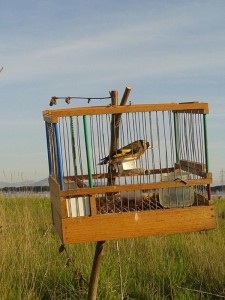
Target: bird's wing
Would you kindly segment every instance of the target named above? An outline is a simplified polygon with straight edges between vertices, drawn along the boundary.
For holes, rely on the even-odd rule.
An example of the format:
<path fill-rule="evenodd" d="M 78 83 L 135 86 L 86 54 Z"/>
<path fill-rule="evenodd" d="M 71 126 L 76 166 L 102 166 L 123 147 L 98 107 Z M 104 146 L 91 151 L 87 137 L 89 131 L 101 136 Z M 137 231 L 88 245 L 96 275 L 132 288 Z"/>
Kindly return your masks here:
<path fill-rule="evenodd" d="M 126 156 L 137 153 L 139 150 L 138 146 L 137 148 L 123 148 L 119 149 L 113 153 L 112 158 L 126 157 Z"/>
<path fill-rule="evenodd" d="M 128 155 L 132 153 L 132 149 L 120 149 L 118 150 L 114 153 L 113 153 L 112 157 L 115 158 L 116 158 Z"/>

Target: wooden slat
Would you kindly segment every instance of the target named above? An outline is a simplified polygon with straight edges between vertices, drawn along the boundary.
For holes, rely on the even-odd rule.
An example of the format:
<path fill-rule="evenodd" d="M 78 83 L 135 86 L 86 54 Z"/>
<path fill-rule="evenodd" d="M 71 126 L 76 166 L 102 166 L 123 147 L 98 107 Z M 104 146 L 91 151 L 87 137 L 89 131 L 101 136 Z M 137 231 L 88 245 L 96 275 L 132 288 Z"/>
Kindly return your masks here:
<path fill-rule="evenodd" d="M 208 113 L 208 103 L 200 102 L 193 103 L 181 103 L 183 104 L 175 103 L 153 104 L 142 104 L 126 105 L 122 106 L 118 105 L 114 106 L 97 106 L 87 107 L 67 108 L 52 110 L 47 110 L 43 111 L 43 116 L 44 120 L 48 122 L 50 121 L 54 123 L 58 122 L 58 117 L 65 116 L 74 116 L 89 115 L 112 114 L 119 114 L 133 112 L 157 111 L 190 111 L 192 112 L 197 110 L 199 114 L 200 113 Z"/>
<path fill-rule="evenodd" d="M 68 216 L 67 208 L 66 203 L 66 199 L 64 197 L 60 197 L 60 204 L 61 214 L 61 218 L 67 218 Z"/>
<path fill-rule="evenodd" d="M 51 175 L 49 178 L 50 197 L 52 205 L 52 208 L 53 206 L 56 211 L 57 209 L 58 214 L 61 215 L 60 198 L 59 193 L 60 191 L 59 186 L 55 180 Z"/>
<path fill-rule="evenodd" d="M 109 240 L 133 237 L 182 233 L 212 229 L 216 227 L 215 214 L 215 210 L 213 206 L 203 206 L 201 207 L 197 207 L 173 209 L 155 211 L 133 212 L 121 214 L 105 215 L 98 215 L 90 217 L 70 218 L 62 220 L 63 236 L 63 242 L 66 244 L 105 240 Z"/>
<path fill-rule="evenodd" d="M 66 205 L 66 201 L 64 197 L 60 197 L 60 190 L 59 185 L 55 179 L 51 176 L 49 178 L 50 193 L 50 197 L 52 205 L 61 217 L 62 218 L 66 218 L 68 215 Z"/>
<path fill-rule="evenodd" d="M 58 183 L 54 177 L 50 175 L 49 178 L 49 184 L 53 189 L 54 190 L 55 190 L 57 194 L 58 192 L 60 188 L 59 189 L 59 184 Z"/>
<path fill-rule="evenodd" d="M 93 196 L 90 196 L 90 200 L 91 214 L 92 216 L 97 215 L 97 213 L 96 200 L 95 195 L 91 195 Z"/>
<path fill-rule="evenodd" d="M 203 178 L 205 179 L 197 179 L 189 180 L 185 181 L 186 185 L 182 182 L 175 181 L 169 182 L 156 182 L 154 183 L 136 184 L 125 185 L 115 186 L 96 187 L 90 188 L 82 188 L 74 190 L 60 191 L 60 196 L 66 197 L 67 196 L 88 195 L 100 194 L 105 193 L 112 193 L 124 191 L 143 190 L 147 190 L 163 188 L 182 187 L 186 186 L 185 187 L 197 185 L 207 184 L 211 184 L 212 180 L 213 179 L 207 178 Z"/>
<path fill-rule="evenodd" d="M 205 178 L 211 179 L 212 181 L 212 173 L 210 172 L 205 174 Z"/>
<path fill-rule="evenodd" d="M 59 236 L 62 241 L 63 239 L 62 224 L 62 220 L 58 212 L 55 208 L 56 207 L 52 206 L 52 214 L 53 222 L 55 229 Z"/>
<path fill-rule="evenodd" d="M 53 121 L 52 116 L 50 115 L 46 115 L 48 114 L 44 115 L 43 114 L 44 121 L 48 123 L 58 123 L 56 122 L 58 121 L 54 122 Z M 55 119 L 58 120 L 58 119 L 59 118 Z"/>

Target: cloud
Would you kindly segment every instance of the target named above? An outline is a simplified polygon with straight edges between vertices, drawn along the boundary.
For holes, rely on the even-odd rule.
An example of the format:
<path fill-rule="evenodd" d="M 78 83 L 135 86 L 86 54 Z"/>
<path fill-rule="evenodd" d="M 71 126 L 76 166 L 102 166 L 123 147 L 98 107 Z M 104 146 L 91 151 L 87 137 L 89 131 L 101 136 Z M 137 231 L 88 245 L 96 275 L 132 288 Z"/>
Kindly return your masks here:
<path fill-rule="evenodd" d="M 203 15 L 201 13 L 196 20 L 195 13 L 190 15 L 190 8 L 186 13 L 178 7 L 172 15 L 162 13 L 157 18 L 149 19 L 147 14 L 145 14 L 143 20 L 138 20 L 138 24 L 131 21 L 124 22 L 122 26 L 114 26 L 99 29 L 95 32 L 90 29 L 90 33 L 82 37 L 74 35 L 74 39 L 70 36 L 60 40 L 56 39 L 50 40 L 32 37 L 32 40 L 18 42 L 13 50 L 12 45 L 8 52 L 4 54 L 5 66 L 3 82 L 7 82 L 39 80 L 47 78 L 58 76 L 70 75 L 76 78 L 96 74 L 103 74 L 101 80 L 105 79 L 110 80 L 116 76 L 119 80 L 128 75 L 128 79 L 137 78 L 167 76 L 178 76 L 187 73 L 193 73 L 197 74 L 207 72 L 215 72 L 219 69 L 223 69 L 225 65 L 225 59 L 224 55 L 225 43 L 224 37 L 213 29 L 206 34 L 202 34 L 202 28 Z M 198 34 L 194 33 L 196 27 L 201 29 Z M 216 46 L 218 42 L 219 37 L 220 47 Z"/>

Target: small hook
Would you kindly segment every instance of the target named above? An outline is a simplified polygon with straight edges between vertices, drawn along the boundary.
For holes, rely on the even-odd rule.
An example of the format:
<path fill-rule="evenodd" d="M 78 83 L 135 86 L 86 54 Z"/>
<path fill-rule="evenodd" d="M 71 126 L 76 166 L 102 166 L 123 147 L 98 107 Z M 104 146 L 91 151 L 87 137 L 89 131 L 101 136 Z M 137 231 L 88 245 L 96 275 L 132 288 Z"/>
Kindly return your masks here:
<path fill-rule="evenodd" d="M 50 106 L 56 105 L 57 101 L 56 102 L 57 97 L 55 96 L 53 96 L 50 101 L 50 105 L 49 103 Z"/>
<path fill-rule="evenodd" d="M 71 98 L 69 96 L 65 98 L 65 102 L 68 104 L 70 104 L 70 102 Z"/>

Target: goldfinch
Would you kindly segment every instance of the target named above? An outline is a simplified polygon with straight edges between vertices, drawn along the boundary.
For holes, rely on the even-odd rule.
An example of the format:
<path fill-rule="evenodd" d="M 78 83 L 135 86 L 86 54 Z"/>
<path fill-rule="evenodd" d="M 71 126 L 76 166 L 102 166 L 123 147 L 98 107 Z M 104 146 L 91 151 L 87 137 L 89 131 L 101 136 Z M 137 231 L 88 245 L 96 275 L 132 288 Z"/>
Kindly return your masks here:
<path fill-rule="evenodd" d="M 143 155 L 146 149 L 150 148 L 150 143 L 144 140 L 137 140 L 123 147 L 112 153 L 111 157 L 108 156 L 104 158 L 102 158 L 99 164 L 100 165 L 107 164 L 108 162 L 115 163 L 121 163 L 126 159 L 132 159 L 136 160 L 140 158 L 141 155 Z"/>

